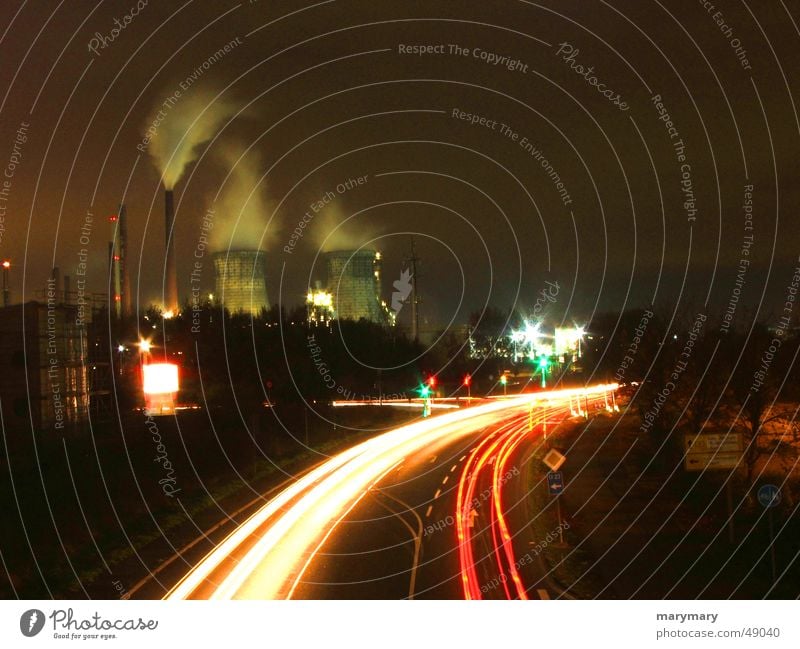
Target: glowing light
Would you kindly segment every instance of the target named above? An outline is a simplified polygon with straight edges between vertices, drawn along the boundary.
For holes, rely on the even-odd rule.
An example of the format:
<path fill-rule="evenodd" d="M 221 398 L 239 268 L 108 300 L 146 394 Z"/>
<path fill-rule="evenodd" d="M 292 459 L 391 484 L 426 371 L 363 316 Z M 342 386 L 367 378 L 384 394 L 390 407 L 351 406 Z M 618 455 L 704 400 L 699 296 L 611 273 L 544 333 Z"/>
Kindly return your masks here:
<path fill-rule="evenodd" d="M 309 291 L 307 295 L 307 303 L 320 307 L 331 307 L 333 303 L 333 294 L 325 291 L 319 291 L 313 292 Z"/>
<path fill-rule="evenodd" d="M 455 442 L 486 427 L 500 425 L 516 412 L 522 412 L 525 419 L 531 403 L 542 393 L 523 395 L 455 411 L 398 428 L 368 440 L 329 459 L 294 482 L 256 512 L 215 548 L 167 595 L 167 599 L 190 598 L 218 599 L 235 598 L 272 599 L 291 599 L 296 589 L 307 577 L 305 573 L 330 536 L 364 496 L 404 459 L 440 443 Z M 565 399 L 571 394 L 591 395 L 604 389 L 616 389 L 616 384 L 547 393 L 552 399 Z M 465 531 L 465 516 L 470 513 L 459 508 L 459 540 Z M 471 561 L 466 568 L 475 574 L 475 566 Z M 501 439 L 491 438 L 488 443 L 495 444 Z M 511 572 L 513 586 L 519 585 Z M 471 502 L 473 498 L 464 498 L 461 502 Z M 482 465 L 490 464 L 487 456 Z M 500 549 L 510 551 L 510 545 Z"/>
<path fill-rule="evenodd" d="M 167 310 L 163 312 L 162 317 L 166 320 L 175 317 L 175 312 L 171 310 Z"/>
<path fill-rule="evenodd" d="M 121 353 L 125 351 L 125 347 L 123 345 L 119 345 L 117 349 L 119 350 L 117 351 Z"/>
<path fill-rule="evenodd" d="M 151 343 L 149 339 L 141 338 L 138 344 L 141 353 L 149 353 L 151 350 Z"/>
<path fill-rule="evenodd" d="M 177 392 L 179 388 L 178 373 L 178 365 L 171 363 L 156 363 L 143 365 L 143 390 L 145 394 L 167 394 Z"/>
<path fill-rule="evenodd" d="M 3 268 L 7 269 L 10 268 L 11 264 L 9 260 L 4 260 L 2 263 Z"/>

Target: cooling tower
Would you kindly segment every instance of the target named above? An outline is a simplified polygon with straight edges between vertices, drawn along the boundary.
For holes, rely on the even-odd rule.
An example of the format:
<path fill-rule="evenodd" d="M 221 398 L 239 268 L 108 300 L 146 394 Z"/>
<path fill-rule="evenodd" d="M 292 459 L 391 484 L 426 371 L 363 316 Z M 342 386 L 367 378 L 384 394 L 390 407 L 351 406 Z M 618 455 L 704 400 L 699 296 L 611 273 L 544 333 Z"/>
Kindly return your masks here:
<path fill-rule="evenodd" d="M 246 250 L 233 250 L 225 252 L 215 253 L 213 257 L 216 278 L 215 295 L 222 305 L 232 313 L 248 313 L 259 317 L 262 308 L 269 309 L 266 287 L 266 262 L 264 253 L 260 251 Z"/>
<path fill-rule="evenodd" d="M 333 296 L 334 316 L 338 319 L 358 320 L 362 318 L 378 323 L 384 323 L 385 319 L 380 297 L 380 253 L 370 249 L 361 249 L 357 251 L 332 251 L 325 254 L 328 290 Z"/>
<path fill-rule="evenodd" d="M 172 190 L 165 191 L 165 226 L 166 242 L 164 276 L 164 313 L 177 314 L 179 306 L 178 301 L 177 274 L 175 255 L 175 249 L 173 233 L 174 215 L 174 209 L 173 194 Z"/>

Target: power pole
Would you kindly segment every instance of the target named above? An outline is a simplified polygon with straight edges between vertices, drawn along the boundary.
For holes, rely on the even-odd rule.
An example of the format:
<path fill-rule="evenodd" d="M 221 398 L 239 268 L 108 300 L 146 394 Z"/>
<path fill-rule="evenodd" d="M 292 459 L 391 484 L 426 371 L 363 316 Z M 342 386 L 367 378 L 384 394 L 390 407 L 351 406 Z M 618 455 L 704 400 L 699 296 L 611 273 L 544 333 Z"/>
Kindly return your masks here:
<path fill-rule="evenodd" d="M 412 338 L 415 342 L 419 342 L 419 328 L 418 303 L 417 261 L 419 261 L 415 252 L 415 245 L 413 235 L 411 238 L 411 256 L 409 260 L 411 266 L 412 276 Z"/>

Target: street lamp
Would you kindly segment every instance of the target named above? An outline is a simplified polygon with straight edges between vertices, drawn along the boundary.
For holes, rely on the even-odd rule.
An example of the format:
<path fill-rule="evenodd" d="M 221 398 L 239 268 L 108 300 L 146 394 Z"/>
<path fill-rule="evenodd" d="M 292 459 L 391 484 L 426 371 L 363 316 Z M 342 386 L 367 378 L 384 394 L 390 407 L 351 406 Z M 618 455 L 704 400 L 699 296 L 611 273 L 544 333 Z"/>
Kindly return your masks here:
<path fill-rule="evenodd" d="M 576 326 L 575 329 L 575 334 L 577 341 L 577 356 L 580 360 L 581 356 L 581 343 L 582 339 L 586 332 L 584 327 L 580 327 Z"/>
<path fill-rule="evenodd" d="M 9 274 L 9 270 L 11 266 L 10 261 L 6 259 L 2 262 L 3 272 L 3 301 L 4 307 L 8 307 L 10 302 Z"/>

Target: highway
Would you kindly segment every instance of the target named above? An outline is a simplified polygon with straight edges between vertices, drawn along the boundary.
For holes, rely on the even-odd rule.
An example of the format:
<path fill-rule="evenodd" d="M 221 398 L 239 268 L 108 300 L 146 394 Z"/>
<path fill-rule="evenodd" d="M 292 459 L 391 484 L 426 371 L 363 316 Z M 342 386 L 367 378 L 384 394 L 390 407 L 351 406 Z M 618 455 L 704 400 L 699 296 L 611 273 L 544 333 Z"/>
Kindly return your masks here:
<path fill-rule="evenodd" d="M 530 544 L 535 543 L 530 522 L 537 513 L 529 511 L 529 491 L 537 485 L 530 480 L 529 457 L 543 441 L 544 431 L 583 409 L 606 406 L 616 385 L 598 385 L 585 388 L 524 394 L 454 410 L 389 431 L 330 458 L 281 491 L 213 549 L 165 597 L 169 599 L 415 598 L 520 599 L 551 596 L 541 564 L 531 553 Z M 546 468 L 542 465 L 536 476 L 543 480 Z"/>

